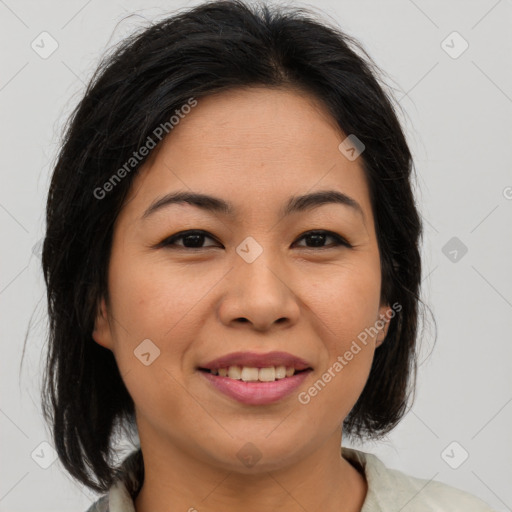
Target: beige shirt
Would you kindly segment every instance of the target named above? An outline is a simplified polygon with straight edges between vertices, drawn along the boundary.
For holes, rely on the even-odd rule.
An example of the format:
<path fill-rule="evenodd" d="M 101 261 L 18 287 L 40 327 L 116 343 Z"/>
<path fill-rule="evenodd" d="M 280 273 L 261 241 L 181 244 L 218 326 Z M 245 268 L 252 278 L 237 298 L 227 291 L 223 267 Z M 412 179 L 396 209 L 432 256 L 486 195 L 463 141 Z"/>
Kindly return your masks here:
<path fill-rule="evenodd" d="M 495 512 L 481 500 L 465 492 L 436 481 L 419 479 L 407 475 L 397 470 L 389 469 L 375 455 L 348 448 L 342 448 L 342 454 L 344 458 L 363 470 L 368 484 L 368 491 L 361 512 Z M 122 464 L 119 478 L 114 483 L 106 494 L 96 501 L 86 512 L 135 512 L 134 499 L 141 484 L 136 476 L 141 459 L 139 450 L 135 450 Z"/>

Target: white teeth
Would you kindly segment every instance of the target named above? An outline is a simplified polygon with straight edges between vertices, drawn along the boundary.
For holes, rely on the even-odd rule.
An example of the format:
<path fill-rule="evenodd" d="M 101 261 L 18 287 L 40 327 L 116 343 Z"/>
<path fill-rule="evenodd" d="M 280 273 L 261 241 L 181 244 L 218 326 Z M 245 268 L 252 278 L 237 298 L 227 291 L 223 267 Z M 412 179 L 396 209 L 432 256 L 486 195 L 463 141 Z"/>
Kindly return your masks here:
<path fill-rule="evenodd" d="M 257 367 L 242 367 L 234 365 L 226 368 L 220 368 L 217 370 L 209 370 L 212 374 L 230 378 L 236 380 L 241 380 L 245 382 L 254 382 L 258 381 L 265 382 L 271 382 L 282 379 L 286 377 L 290 377 L 294 375 L 295 371 L 294 367 L 287 367 L 283 365 L 275 367 L 255 368 Z"/>
<path fill-rule="evenodd" d="M 275 381 L 275 370 L 274 366 L 269 368 L 263 368 L 259 369 L 259 380 L 265 382 L 270 382 Z"/>
<path fill-rule="evenodd" d="M 227 376 L 232 379 L 240 380 L 242 375 L 242 368 L 238 366 L 229 366 Z"/>
<path fill-rule="evenodd" d="M 286 377 L 286 367 L 283 365 L 279 366 L 278 365 L 275 369 L 275 378 L 277 379 L 281 379 Z"/>
<path fill-rule="evenodd" d="M 259 376 L 259 372 L 258 368 L 250 367 L 242 367 L 241 375 L 241 379 L 245 382 L 253 381 L 257 381 Z"/>

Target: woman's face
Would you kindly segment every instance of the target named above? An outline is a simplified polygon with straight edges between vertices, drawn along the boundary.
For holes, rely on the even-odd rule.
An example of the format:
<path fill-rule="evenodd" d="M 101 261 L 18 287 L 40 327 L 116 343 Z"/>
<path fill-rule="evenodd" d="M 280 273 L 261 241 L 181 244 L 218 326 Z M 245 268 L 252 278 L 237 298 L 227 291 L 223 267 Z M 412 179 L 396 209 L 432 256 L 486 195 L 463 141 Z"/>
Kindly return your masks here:
<path fill-rule="evenodd" d="M 205 97 L 183 118 L 141 169 L 115 225 L 108 279 L 110 301 L 102 304 L 93 335 L 98 343 L 112 350 L 129 393 L 134 400 L 141 443 L 178 450 L 199 461 L 239 472 L 249 471 L 248 458 L 259 459 L 255 469 L 267 470 L 294 462 L 314 452 L 329 439 L 339 440 L 341 425 L 365 386 L 376 347 L 383 338 L 385 330 L 361 343 L 357 336 L 374 325 L 389 308 L 380 302 L 381 284 L 380 261 L 369 195 L 360 159 L 350 160 L 337 148 L 345 138 L 324 108 L 308 95 L 284 89 L 250 88 Z M 168 201 L 170 195 L 183 192 L 214 197 L 202 205 Z M 330 190 L 326 200 L 296 198 Z M 171 235 L 192 229 L 202 232 L 170 240 Z M 295 376 L 286 378 L 282 366 L 295 368 Z M 230 211 L 216 206 L 227 202 Z"/>

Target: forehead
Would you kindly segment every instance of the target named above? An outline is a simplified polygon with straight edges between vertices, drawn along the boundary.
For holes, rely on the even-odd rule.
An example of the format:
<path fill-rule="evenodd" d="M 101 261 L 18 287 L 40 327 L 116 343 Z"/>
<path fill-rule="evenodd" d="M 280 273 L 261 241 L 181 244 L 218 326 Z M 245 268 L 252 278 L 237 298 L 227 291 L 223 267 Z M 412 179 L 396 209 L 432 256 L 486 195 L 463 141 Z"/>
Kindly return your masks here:
<path fill-rule="evenodd" d="M 178 189 L 205 193 L 224 198 L 243 210 L 255 205 L 268 210 L 291 196 L 322 189 L 334 189 L 355 198 L 365 210 L 371 209 L 361 159 L 350 161 L 337 148 L 346 137 L 323 104 L 310 95 L 297 90 L 254 87 L 218 93 L 198 100 L 198 104 L 188 114 L 183 116 L 146 162 L 133 183 L 131 208 L 143 209 L 158 196 Z"/>
<path fill-rule="evenodd" d="M 310 95 L 297 90 L 254 87 L 229 91 L 209 96 L 198 100 L 198 106 L 175 127 L 166 141 L 165 146 L 171 151 L 179 145 L 180 151 L 190 157 L 192 152 L 199 157 L 207 158 L 213 154 L 226 162 L 242 154 L 250 154 L 257 158 L 259 163 L 282 161 L 291 161 L 305 157 L 318 159 L 327 145 L 333 144 L 337 148 L 336 142 L 342 135 L 340 129 L 323 104 Z"/>

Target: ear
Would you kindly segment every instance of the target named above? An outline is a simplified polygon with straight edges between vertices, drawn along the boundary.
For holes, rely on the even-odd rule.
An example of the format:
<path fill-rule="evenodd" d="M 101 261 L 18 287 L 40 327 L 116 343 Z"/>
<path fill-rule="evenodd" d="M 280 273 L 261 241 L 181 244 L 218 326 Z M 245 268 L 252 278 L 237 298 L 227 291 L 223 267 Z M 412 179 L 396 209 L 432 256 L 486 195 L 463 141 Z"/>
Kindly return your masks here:
<path fill-rule="evenodd" d="M 102 297 L 99 304 L 95 320 L 94 327 L 92 334 L 94 341 L 100 345 L 108 349 L 112 350 L 112 336 L 109 322 L 107 314 L 106 302 L 104 298 Z"/>
<path fill-rule="evenodd" d="M 387 303 L 379 308 L 379 317 L 376 322 L 375 326 L 379 331 L 376 338 L 376 347 L 379 347 L 384 341 L 387 335 L 390 323 L 390 321 L 393 316 L 393 312 L 391 308 Z"/>

